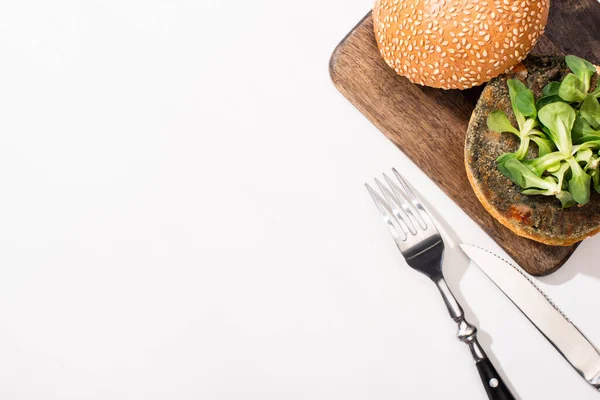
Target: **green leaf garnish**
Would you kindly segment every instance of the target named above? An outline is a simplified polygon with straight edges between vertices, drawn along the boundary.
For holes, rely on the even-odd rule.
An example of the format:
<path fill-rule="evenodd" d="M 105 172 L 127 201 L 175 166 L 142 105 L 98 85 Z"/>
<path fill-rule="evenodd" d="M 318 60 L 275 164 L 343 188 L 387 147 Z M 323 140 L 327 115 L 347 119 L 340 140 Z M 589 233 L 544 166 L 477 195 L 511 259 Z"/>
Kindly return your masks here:
<path fill-rule="evenodd" d="M 588 95 L 581 105 L 580 110 L 580 114 L 592 128 L 597 129 L 600 127 L 600 104 L 598 101 L 598 99 L 591 95 Z"/>
<path fill-rule="evenodd" d="M 576 161 L 580 163 L 584 163 L 586 166 L 586 170 L 590 164 L 591 164 L 592 160 L 593 153 L 591 149 L 587 148 L 577 151 L 577 152 L 575 156 Z"/>
<path fill-rule="evenodd" d="M 550 82 L 544 87 L 542 96 L 536 100 L 531 90 L 521 81 L 513 79 L 507 81 L 512 108 L 518 127 L 512 125 L 507 115 L 501 111 L 494 111 L 488 117 L 488 127 L 495 132 L 509 132 L 519 137 L 520 144 L 517 152 L 503 154 L 496 160 L 501 173 L 521 188 L 522 193 L 526 195 L 554 196 L 560 201 L 563 208 L 587 204 L 590 199 L 592 187 L 600 194 L 600 109 L 600 84 L 589 94 L 592 78 L 596 73 L 596 68 L 586 60 L 573 56 L 566 56 L 566 62 L 572 73 L 567 74 L 561 82 Z M 532 141 L 538 147 L 538 157 L 527 159 L 529 147 Z"/>
<path fill-rule="evenodd" d="M 538 110 L 547 105 L 556 102 L 562 102 L 566 101 L 564 100 L 558 95 L 552 95 L 544 97 L 543 97 L 539 99 L 536 103 L 536 106 Z"/>
<path fill-rule="evenodd" d="M 551 140 L 544 136 L 545 137 L 535 136 L 531 136 L 531 140 L 533 141 L 537 144 L 538 148 L 538 157 L 542 157 L 554 151 L 555 151 L 556 148 L 554 144 Z"/>
<path fill-rule="evenodd" d="M 560 163 L 570 157 L 570 155 L 566 155 L 561 152 L 553 152 L 537 158 L 530 160 L 523 160 L 523 163 L 537 176 L 541 177 L 545 171 L 552 169 L 552 166 L 556 165 L 560 165 Z"/>
<path fill-rule="evenodd" d="M 584 83 L 575 75 L 571 73 L 566 76 L 562 82 L 559 91 L 559 96 L 564 100 L 568 102 L 581 102 L 587 97 L 587 92 Z"/>
<path fill-rule="evenodd" d="M 591 132 L 592 136 L 595 132 L 593 128 L 589 124 L 581 115 L 577 115 L 572 130 L 572 139 L 573 143 L 582 143 L 584 137 L 589 135 Z"/>
<path fill-rule="evenodd" d="M 561 85 L 561 82 L 549 82 L 543 89 L 543 97 L 553 96 L 554 95 L 558 95 L 559 93 L 559 89 Z"/>
<path fill-rule="evenodd" d="M 592 77 L 596 72 L 595 66 L 586 60 L 580 58 L 572 55 L 567 55 L 565 58 L 567 65 L 571 70 L 584 85 L 584 93 L 588 93 L 590 86 Z"/>
<path fill-rule="evenodd" d="M 591 171 L 592 183 L 596 192 L 600 193 L 600 171 L 598 167 L 597 167 Z"/>
<path fill-rule="evenodd" d="M 487 121 L 488 128 L 493 131 L 501 133 L 504 132 L 510 132 L 520 137 L 520 147 L 513 155 L 505 154 L 499 157 L 497 161 L 501 163 L 505 161 L 509 158 L 523 159 L 527 156 L 530 143 L 532 139 L 541 146 L 538 152 L 545 154 L 550 151 L 552 147 L 546 140 L 548 139 L 544 133 L 537 129 L 535 129 L 538 125 L 536 104 L 532 91 L 524 85 L 521 81 L 512 78 L 508 82 L 509 94 L 511 101 L 511 105 L 518 125 L 518 129 L 513 126 L 505 113 L 501 111 L 495 111 L 489 114 Z M 541 139 L 533 139 L 537 137 Z"/>
<path fill-rule="evenodd" d="M 562 82 L 549 82 L 543 89 L 543 94 L 541 98 L 537 100 L 536 104 L 536 108 L 539 110 L 544 106 L 551 103 L 559 101 L 565 101 L 559 95 L 560 87 Z"/>
<path fill-rule="evenodd" d="M 513 133 L 518 136 L 520 136 L 519 130 L 512 126 L 508 118 L 504 112 L 498 110 L 493 112 L 488 116 L 487 121 L 488 128 L 493 131 L 501 133 L 504 132 L 509 132 Z"/>
<path fill-rule="evenodd" d="M 572 107 L 565 103 L 560 102 L 556 102 L 543 107 L 539 112 L 539 118 L 540 120 L 548 130 L 548 134 L 557 147 L 563 154 L 570 155 L 572 149 L 571 132 L 576 116 L 576 114 Z"/>
<path fill-rule="evenodd" d="M 537 114 L 534 97 L 532 91 L 522 82 L 516 79 L 509 79 L 507 83 L 509 90 L 509 95 L 511 100 L 511 104 L 520 129 L 522 129 L 526 119 L 529 118 L 536 118 Z"/>
<path fill-rule="evenodd" d="M 600 130 L 594 130 L 586 120 L 579 114 L 576 118 L 572 131 L 572 138 L 573 142 L 578 144 L 590 141 L 596 140 L 600 140 Z"/>
<path fill-rule="evenodd" d="M 552 183 L 534 174 L 527 166 L 517 159 L 510 159 L 503 163 L 504 172 L 503 172 L 506 177 L 519 186 L 524 189 L 543 189 L 547 191 L 554 191 L 557 187 L 556 182 Z"/>
<path fill-rule="evenodd" d="M 576 202 L 580 204 L 588 204 L 590 197 L 590 187 L 591 179 L 590 175 L 586 174 L 577 161 L 573 158 L 569 158 L 567 161 L 571 169 L 572 176 L 568 183 L 569 191 Z"/>
<path fill-rule="evenodd" d="M 567 191 L 562 191 L 558 193 L 557 192 L 556 196 L 561 202 L 562 208 L 569 208 L 577 204 L 577 203 L 573 198 L 571 194 Z"/>

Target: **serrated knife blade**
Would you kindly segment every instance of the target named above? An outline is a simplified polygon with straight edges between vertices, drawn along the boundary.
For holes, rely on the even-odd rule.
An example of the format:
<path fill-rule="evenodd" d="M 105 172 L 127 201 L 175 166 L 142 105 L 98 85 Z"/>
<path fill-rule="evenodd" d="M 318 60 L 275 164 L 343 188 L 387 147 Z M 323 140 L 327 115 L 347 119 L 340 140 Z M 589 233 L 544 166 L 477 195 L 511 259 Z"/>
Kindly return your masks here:
<path fill-rule="evenodd" d="M 493 253 L 474 245 L 461 244 L 461 248 L 469 257 L 520 310 L 586 381 L 596 389 L 600 391 L 600 353 L 579 330 L 549 298 L 521 269 Z"/>

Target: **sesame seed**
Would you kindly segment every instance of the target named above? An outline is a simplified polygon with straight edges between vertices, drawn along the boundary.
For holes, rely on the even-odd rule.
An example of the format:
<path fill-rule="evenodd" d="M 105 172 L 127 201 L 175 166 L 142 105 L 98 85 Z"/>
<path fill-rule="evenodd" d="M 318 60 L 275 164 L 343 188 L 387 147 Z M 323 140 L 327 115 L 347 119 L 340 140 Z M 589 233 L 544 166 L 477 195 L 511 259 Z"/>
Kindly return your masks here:
<path fill-rule="evenodd" d="M 373 12 L 374 28 L 380 54 L 392 68 L 416 83 L 424 82 L 428 85 L 447 88 L 461 88 L 479 84 L 512 66 L 526 56 L 543 32 L 550 0 L 479 0 L 475 1 L 439 0 L 376 0 Z M 452 73 L 453 79 L 447 78 Z"/>

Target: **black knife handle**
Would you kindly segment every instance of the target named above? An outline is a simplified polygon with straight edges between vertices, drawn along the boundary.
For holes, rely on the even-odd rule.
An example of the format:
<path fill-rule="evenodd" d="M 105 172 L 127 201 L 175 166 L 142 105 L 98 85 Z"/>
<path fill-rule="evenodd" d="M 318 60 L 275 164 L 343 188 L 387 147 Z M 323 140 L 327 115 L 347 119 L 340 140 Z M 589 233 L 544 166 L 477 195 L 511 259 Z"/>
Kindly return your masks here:
<path fill-rule="evenodd" d="M 477 368 L 488 396 L 490 400 L 516 400 L 507 387 L 491 362 L 487 357 L 486 359 L 481 360 L 476 363 Z"/>

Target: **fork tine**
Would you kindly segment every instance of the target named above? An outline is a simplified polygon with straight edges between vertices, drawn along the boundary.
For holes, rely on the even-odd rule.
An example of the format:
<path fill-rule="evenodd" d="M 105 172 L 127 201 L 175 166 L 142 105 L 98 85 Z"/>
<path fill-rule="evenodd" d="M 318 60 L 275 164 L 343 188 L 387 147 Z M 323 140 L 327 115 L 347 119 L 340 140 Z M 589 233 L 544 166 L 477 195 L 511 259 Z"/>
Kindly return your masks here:
<path fill-rule="evenodd" d="M 404 210 L 411 219 L 415 227 L 420 227 L 424 230 L 427 229 L 427 225 L 420 214 L 412 201 L 409 196 L 404 189 L 399 187 L 397 182 L 391 179 L 384 173 L 384 177 L 390 186 L 397 197 L 401 199 Z"/>
<path fill-rule="evenodd" d="M 437 229 L 430 218 L 428 213 L 424 207 L 400 173 L 394 168 L 392 170 L 395 176 L 401 184 L 403 190 L 409 198 L 419 218 L 425 226 L 424 229 L 426 229 L 427 225 L 432 226 L 436 231 Z"/>
<path fill-rule="evenodd" d="M 384 220 L 392 236 L 397 243 L 400 241 L 406 241 L 408 234 L 400 224 L 396 218 L 391 210 L 383 199 L 373 190 L 369 184 L 365 184 L 365 186 L 372 198 L 376 206 Z"/>
<path fill-rule="evenodd" d="M 404 201 L 400 198 L 395 195 L 384 185 L 375 177 L 375 182 L 383 194 L 384 197 L 396 218 L 402 226 L 412 234 L 415 235 L 417 232 L 414 222 L 410 217 L 408 213 L 410 211 Z"/>

